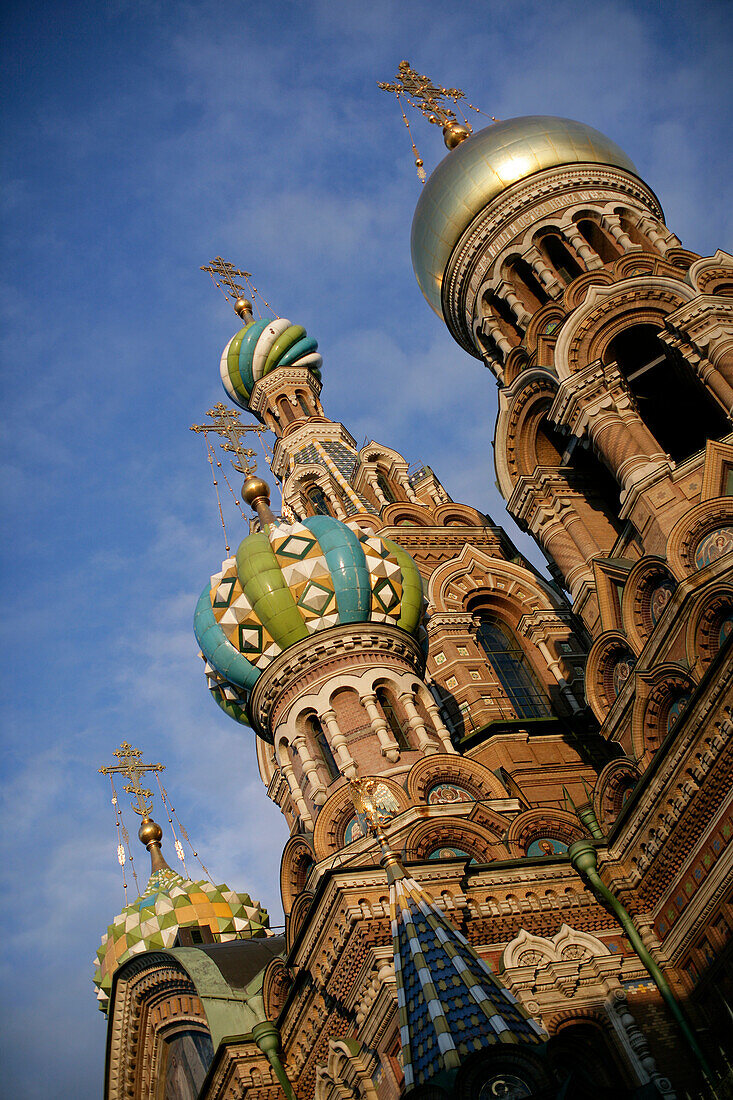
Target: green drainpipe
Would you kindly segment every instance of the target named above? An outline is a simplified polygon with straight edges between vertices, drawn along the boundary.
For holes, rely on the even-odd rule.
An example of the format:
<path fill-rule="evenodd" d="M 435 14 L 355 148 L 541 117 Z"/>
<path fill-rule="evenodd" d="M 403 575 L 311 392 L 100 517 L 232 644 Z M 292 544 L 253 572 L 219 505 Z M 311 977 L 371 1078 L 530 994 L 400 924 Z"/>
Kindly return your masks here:
<path fill-rule="evenodd" d="M 289 1080 L 280 1056 L 281 1051 L 280 1042 L 280 1034 L 276 1025 L 269 1021 L 264 1021 L 255 1025 L 252 1029 L 252 1035 L 261 1051 L 265 1054 L 277 1077 L 287 1100 L 297 1100 L 297 1096 Z"/>
<path fill-rule="evenodd" d="M 586 840 L 571 842 L 568 851 L 572 865 L 600 902 L 615 918 L 625 933 L 633 949 L 655 983 L 668 1009 L 677 1023 L 711 1087 L 715 1078 L 676 997 L 659 967 L 644 944 L 631 916 L 620 901 L 602 881 L 597 871 L 597 855 L 593 842 Z"/>

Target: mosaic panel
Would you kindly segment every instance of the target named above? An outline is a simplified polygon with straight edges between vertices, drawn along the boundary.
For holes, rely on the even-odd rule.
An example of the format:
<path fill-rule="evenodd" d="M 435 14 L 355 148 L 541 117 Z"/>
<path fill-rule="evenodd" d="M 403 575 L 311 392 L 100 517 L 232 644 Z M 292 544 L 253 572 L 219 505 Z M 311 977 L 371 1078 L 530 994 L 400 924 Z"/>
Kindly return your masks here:
<path fill-rule="evenodd" d="M 733 526 L 726 525 L 706 534 L 697 545 L 695 552 L 695 566 L 700 569 L 733 551 Z"/>

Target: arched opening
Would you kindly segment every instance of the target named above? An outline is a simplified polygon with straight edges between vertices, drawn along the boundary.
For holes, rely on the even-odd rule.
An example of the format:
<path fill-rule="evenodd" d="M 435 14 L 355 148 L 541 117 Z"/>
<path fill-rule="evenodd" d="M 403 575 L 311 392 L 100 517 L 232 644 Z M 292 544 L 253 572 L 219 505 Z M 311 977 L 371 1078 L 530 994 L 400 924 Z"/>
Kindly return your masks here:
<path fill-rule="evenodd" d="M 600 1087 L 602 1096 L 622 1096 L 626 1094 L 626 1085 L 620 1070 L 618 1055 L 601 1028 L 593 1022 L 583 1021 L 568 1024 L 549 1040 L 547 1047 L 547 1057 L 552 1069 L 563 1084 L 569 1081 L 577 1085 L 588 1083 L 597 1091 Z"/>
<path fill-rule="evenodd" d="M 580 494 L 594 513 L 600 513 L 609 526 L 609 546 L 622 531 L 624 524 L 619 520 L 620 502 L 620 487 L 608 469 L 596 456 L 584 440 L 564 439 L 548 419 L 544 417 L 537 431 L 535 447 L 538 465 L 557 467 L 563 466 L 565 478 L 570 489 Z"/>
<path fill-rule="evenodd" d="M 312 411 L 309 407 L 306 397 L 304 393 L 298 390 L 297 394 L 297 398 L 298 404 L 301 410 L 307 418 L 312 415 Z"/>
<path fill-rule="evenodd" d="M 305 492 L 306 497 L 312 509 L 313 514 L 328 515 L 332 515 L 323 489 L 315 483 L 308 486 Z"/>
<path fill-rule="evenodd" d="M 307 720 L 307 726 L 319 751 L 322 760 L 324 764 L 330 780 L 332 781 L 340 777 L 340 772 L 339 768 L 327 738 L 320 721 L 317 717 L 313 716 Z"/>
<path fill-rule="evenodd" d="M 390 483 L 386 477 L 382 472 L 378 472 L 376 476 L 376 483 L 387 502 L 392 503 L 396 502 L 397 497 Z"/>
<path fill-rule="evenodd" d="M 549 301 L 549 296 L 529 264 L 521 258 L 516 258 L 510 262 L 507 268 L 507 277 L 511 282 L 521 302 L 530 312 L 534 312 L 540 308 Z"/>
<path fill-rule="evenodd" d="M 293 409 L 288 396 L 282 395 L 277 400 L 276 405 L 279 412 L 279 418 L 283 427 L 291 423 L 294 418 Z"/>
<path fill-rule="evenodd" d="M 566 243 L 555 232 L 543 236 L 538 242 L 538 248 L 546 260 L 553 268 L 558 276 L 563 282 L 568 283 L 585 271 Z"/>
<path fill-rule="evenodd" d="M 492 320 L 496 323 L 502 334 L 512 346 L 518 346 L 522 340 L 522 335 L 513 312 L 505 301 L 491 292 L 484 297 L 484 308 L 490 315 Z"/>
<path fill-rule="evenodd" d="M 718 439 L 729 432 L 731 425 L 723 411 L 684 359 L 665 345 L 659 338 L 659 329 L 651 324 L 638 324 L 625 329 L 610 341 L 604 356 L 604 363 L 616 363 L 634 397 L 643 420 L 662 448 L 676 461 L 681 461 L 704 448 L 708 439 Z"/>
<path fill-rule="evenodd" d="M 375 695 L 390 730 L 401 751 L 410 751 L 411 747 L 401 720 L 395 708 L 392 700 L 388 692 L 382 686 L 375 690 Z"/>
<path fill-rule="evenodd" d="M 614 262 L 622 253 L 617 244 L 613 242 L 597 222 L 590 218 L 582 218 L 577 223 L 578 229 L 588 244 L 597 254 L 604 264 Z"/>
<path fill-rule="evenodd" d="M 513 708 L 517 718 L 540 718 L 550 716 L 551 710 L 548 697 L 530 666 L 527 656 L 511 629 L 494 615 L 483 613 L 481 617 L 476 637 Z"/>

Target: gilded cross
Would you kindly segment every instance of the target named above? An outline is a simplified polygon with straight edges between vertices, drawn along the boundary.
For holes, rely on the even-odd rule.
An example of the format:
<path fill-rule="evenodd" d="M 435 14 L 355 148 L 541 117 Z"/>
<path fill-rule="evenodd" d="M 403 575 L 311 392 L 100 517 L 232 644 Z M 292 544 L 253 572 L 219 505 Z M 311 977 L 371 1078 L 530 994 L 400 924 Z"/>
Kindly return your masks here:
<path fill-rule="evenodd" d="M 133 802 L 132 808 L 134 812 L 143 818 L 147 818 L 152 807 L 153 794 L 151 790 L 142 786 L 142 779 L 146 772 L 160 772 L 166 767 L 159 763 L 145 765 L 142 761 L 142 750 L 133 748 L 126 741 L 114 753 L 120 763 L 116 765 L 98 768 L 100 773 L 113 775 L 118 774 L 122 775 L 127 781 L 123 788 L 126 792 L 135 796 L 137 805 Z"/>
<path fill-rule="evenodd" d="M 220 446 L 223 451 L 233 453 L 237 457 L 232 459 L 232 467 L 246 477 L 254 473 L 257 467 L 254 449 L 244 446 L 243 441 L 249 433 L 256 433 L 259 437 L 266 429 L 260 425 L 244 425 L 240 422 L 238 412 L 219 402 L 212 409 L 208 410 L 206 415 L 212 418 L 213 423 L 192 425 L 190 430 L 205 434 L 212 432 L 219 436 Z"/>
<path fill-rule="evenodd" d="M 411 105 L 420 111 L 432 123 L 444 126 L 457 120 L 455 113 L 444 103 L 445 99 L 449 99 L 456 103 L 465 97 L 465 93 L 458 88 L 445 88 L 434 84 L 429 77 L 417 73 L 406 60 L 399 63 L 394 83 L 379 82 L 378 87 L 394 94 L 399 100 L 403 95 Z"/>
<path fill-rule="evenodd" d="M 208 265 L 202 266 L 201 270 L 209 273 L 213 281 L 223 292 L 226 298 L 236 300 L 241 297 L 247 297 L 249 292 L 246 286 L 236 281 L 240 279 L 247 280 L 251 278 L 251 273 L 235 268 L 231 262 L 218 256 Z M 226 284 L 229 292 L 222 287 L 222 283 Z"/>

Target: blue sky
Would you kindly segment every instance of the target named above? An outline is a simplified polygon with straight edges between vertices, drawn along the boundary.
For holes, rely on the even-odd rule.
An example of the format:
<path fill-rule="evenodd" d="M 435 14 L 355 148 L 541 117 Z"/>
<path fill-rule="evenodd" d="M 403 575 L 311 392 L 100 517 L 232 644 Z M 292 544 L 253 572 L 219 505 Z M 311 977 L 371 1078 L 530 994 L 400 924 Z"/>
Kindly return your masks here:
<path fill-rule="evenodd" d="M 12 3 L 5 7 L 4 230 L 2 358 L 6 430 L 2 456 L 5 691 L 2 698 L 3 1000 L 3 1085 L 15 1099 L 99 1096 L 104 1054 L 104 1022 L 92 994 L 91 961 L 102 932 L 123 903 L 109 790 L 97 769 L 125 738 L 168 766 L 164 776 L 184 822 L 216 880 L 250 891 L 280 920 L 277 868 L 286 830 L 255 773 L 252 740 L 208 699 L 190 625 L 196 595 L 224 554 L 204 444 L 187 430 L 219 398 L 218 357 L 238 322 L 198 267 L 220 252 L 248 269 L 277 312 L 307 326 L 324 355 L 324 404 L 357 438 L 374 437 L 434 466 L 453 495 L 506 520 L 494 483 L 491 443 L 497 398 L 491 375 L 457 348 L 422 299 L 409 266 L 409 228 L 419 188 L 397 105 L 375 83 L 392 77 L 402 57 L 500 118 L 543 112 L 581 119 L 604 131 L 625 149 L 661 200 L 669 223 L 688 247 L 704 254 L 731 246 L 731 4 L 722 2 L 487 0 L 483 3 L 383 2 L 162 3 Z M 416 118 L 413 130 L 429 171 L 443 153 L 439 131 Z M 232 541 L 245 534 L 231 516 Z"/>

